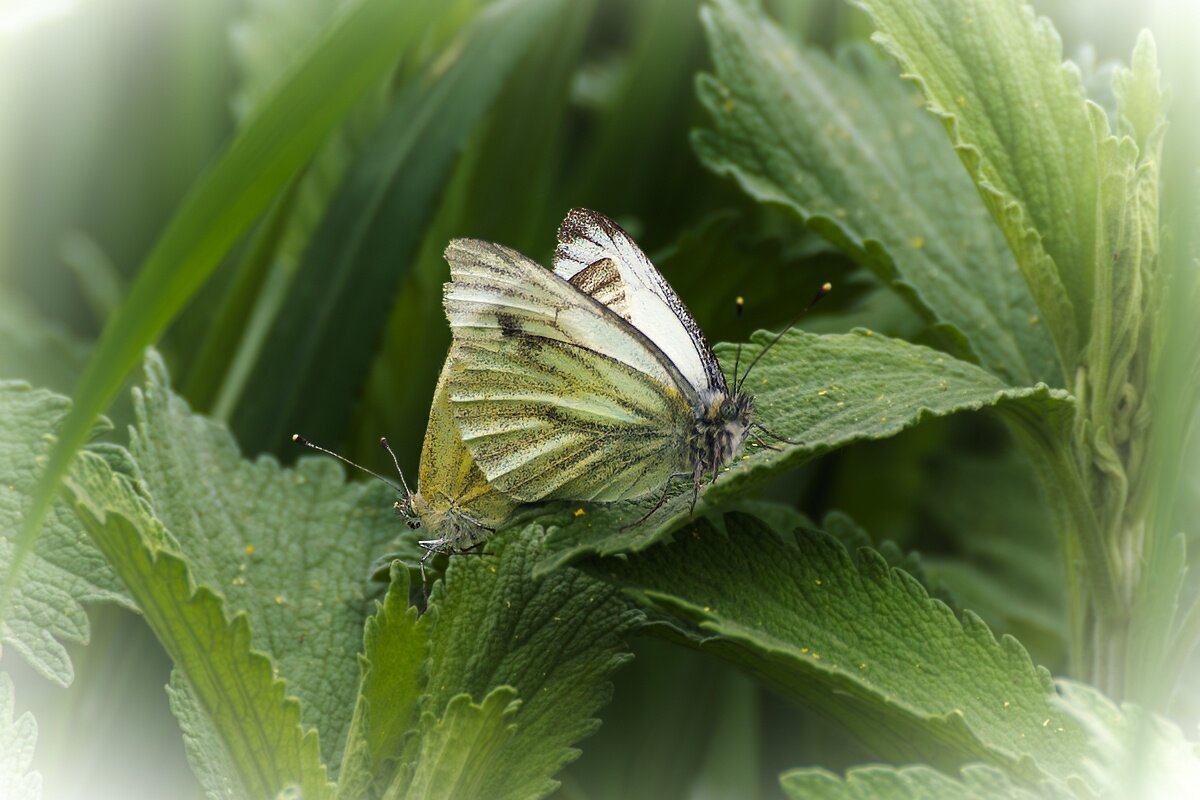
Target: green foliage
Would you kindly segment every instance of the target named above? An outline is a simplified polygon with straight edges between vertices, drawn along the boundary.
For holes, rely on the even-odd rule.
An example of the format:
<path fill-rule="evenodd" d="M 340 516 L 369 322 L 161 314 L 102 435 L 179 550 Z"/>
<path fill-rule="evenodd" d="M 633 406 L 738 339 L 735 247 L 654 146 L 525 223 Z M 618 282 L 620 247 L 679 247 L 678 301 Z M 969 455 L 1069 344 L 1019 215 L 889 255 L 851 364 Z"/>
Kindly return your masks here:
<path fill-rule="evenodd" d="M 900 62 L 907 77 L 919 83 L 931 111 L 942 120 L 959 155 L 1010 245 L 1040 311 L 1054 335 L 1064 367 L 1071 368 L 1091 326 L 1093 272 L 1098 258 L 1108 255 L 1095 247 L 1100 173 L 1094 127 L 1097 117 L 1106 128 L 1100 108 L 1086 104 L 1077 69 L 1062 63 L 1061 42 L 1054 28 L 1017 0 L 995 3 L 980 0 L 951 6 L 925 0 L 862 1 L 878 30 L 873 39 Z"/>
<path fill-rule="evenodd" d="M 39 772 L 30 770 L 37 734 L 37 724 L 32 714 L 27 712 L 14 719 L 14 691 L 11 678 L 5 673 L 0 673 L 0 796 L 14 800 L 39 800 L 42 796 L 42 777 Z"/>
<path fill-rule="evenodd" d="M 0 621 L 0 638 L 45 677 L 65 687 L 71 683 L 75 672 L 63 642 L 88 642 L 90 626 L 83 604 L 108 601 L 132 606 L 114 573 L 90 541 L 69 505 L 57 500 L 50 510 L 43 531 L 14 587 L 9 613 Z M 53 444 L 52 434 L 60 425 L 71 404 L 63 397 L 16 382 L 0 382 L 0 573 L 11 574 L 16 547 L 15 536 L 29 510 L 36 475 L 28 466 L 43 461 Z"/>
<path fill-rule="evenodd" d="M 817 51 L 799 49 L 774 24 L 736 0 L 723 0 L 703 11 L 717 73 L 699 80 L 699 97 L 712 118 L 714 130 L 697 132 L 694 143 L 701 158 L 715 171 L 734 176 L 751 197 L 793 209 L 816 231 L 869 266 L 882 280 L 895 286 L 918 311 L 950 335 L 954 350 L 1019 386 L 1041 381 L 1062 385 L 1061 371 L 1008 248 L 932 121 L 897 84 L 893 71 L 864 49 L 850 48 L 835 62 Z"/>
<path fill-rule="evenodd" d="M 336 764 L 354 703 L 357 652 L 369 603 L 365 580 L 375 556 L 386 548 L 396 528 L 385 489 L 375 484 L 343 484 L 342 470 L 325 459 L 305 459 L 293 470 L 282 470 L 268 457 L 252 463 L 243 459 L 228 431 L 205 418 L 191 414 L 186 404 L 171 392 L 162 362 L 153 354 L 146 361 L 146 386 L 135 393 L 136 428 L 131 433 L 130 452 L 139 467 L 139 488 L 150 500 L 157 520 L 171 533 L 178 553 L 185 559 L 194 582 L 221 590 L 229 614 L 243 612 L 256 623 L 251 629 L 253 648 L 271 654 L 278 672 L 287 678 L 289 691 L 301 702 L 303 722 L 321 730 L 324 762 Z"/>
<path fill-rule="evenodd" d="M 248 451 L 278 450 L 294 430 L 301 430 L 318 441 L 338 441 L 344 432 L 335 422 L 346 418 L 355 397 L 346 389 L 362 385 L 387 316 L 391 298 L 404 276 L 464 140 L 495 97 L 515 63 L 564 4 L 555 0 L 511 0 L 493 6 L 476 18 L 448 50 L 400 93 L 363 149 L 363 157 L 349 171 L 282 300 L 284 310 L 248 367 L 250 371 L 232 424 Z M 410 225 L 396 226 L 395 219 L 410 220 Z"/>
<path fill-rule="evenodd" d="M 952 767 L 967 761 L 989 761 L 1024 779 L 1071 774 L 1086 747 L 1081 729 L 1050 702 L 1053 690 L 1048 672 L 1034 666 L 1015 639 L 996 640 L 981 620 L 968 610 L 960 620 L 905 572 L 890 567 L 876 552 L 860 548 L 853 558 L 840 544 L 815 529 L 779 534 L 750 517 L 729 516 L 722 529 L 701 521 L 679 532 L 673 545 L 662 545 L 625 562 L 589 562 L 588 569 L 638 593 L 655 608 L 672 616 L 693 645 L 736 663 L 788 695 L 842 722 L 883 756 L 900 761 L 921 760 Z"/>
<path fill-rule="evenodd" d="M 121 307 L 108 324 L 75 391 L 75 401 L 33 495 L 34 501 L 17 538 L 15 554 L 0 586 L 0 619 L 4 618 L 15 585 L 75 451 L 84 443 L 96 416 L 109 405 L 142 352 L 196 292 L 237 239 L 317 147 L 361 93 L 395 61 L 394 43 L 388 33 L 407 38 L 416 32 L 412 15 L 422 15 L 425 5 L 401 6 L 378 0 L 363 0 L 349 13 L 338 18 L 234 140 L 222 158 L 194 188 L 148 258 Z"/>
<path fill-rule="evenodd" d="M 218 756 L 233 768 L 221 776 L 225 791 L 236 797 L 270 797 L 292 786 L 299 786 L 306 797 L 325 797 L 333 794 L 320 758 L 316 731 L 301 726 L 301 706 L 276 675 L 271 659 L 252 649 L 252 635 L 247 614 L 227 615 L 225 600 L 206 585 L 197 585 L 174 540 L 129 480 L 111 470 L 102 459 L 83 451 L 66 483 L 83 524 L 122 580 L 182 677 L 175 689 L 195 696 L 175 705 L 189 710 L 180 716 L 189 740 L 189 758 L 203 763 Z"/>

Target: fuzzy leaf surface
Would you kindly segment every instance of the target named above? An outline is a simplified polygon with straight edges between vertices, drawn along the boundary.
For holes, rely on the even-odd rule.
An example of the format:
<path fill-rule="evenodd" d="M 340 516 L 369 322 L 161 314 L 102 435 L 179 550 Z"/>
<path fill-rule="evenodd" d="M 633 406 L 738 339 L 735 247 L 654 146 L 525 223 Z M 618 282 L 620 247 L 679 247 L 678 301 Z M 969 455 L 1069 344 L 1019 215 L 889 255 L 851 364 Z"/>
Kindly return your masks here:
<path fill-rule="evenodd" d="M 793 330 L 780 339 L 754 368 L 744 386 L 755 398 L 755 418 L 776 434 L 804 444 L 783 444 L 780 452 L 752 445 L 702 493 L 698 510 L 735 499 L 751 486 L 829 451 L 855 442 L 890 437 L 929 418 L 988 408 L 1019 411 L 1041 421 L 1052 430 L 1068 430 L 1074 406 L 1069 394 L 1045 387 L 1012 388 L 984 369 L 932 349 L 864 331 L 820 336 Z M 603 555 L 646 548 L 686 521 L 691 497 L 690 487 L 684 487 L 646 522 L 623 531 L 619 529 L 641 518 L 655 498 L 627 503 L 571 507 L 556 522 L 550 541 L 551 555 L 539 569 L 547 570 L 590 553 Z M 760 331 L 742 351 L 740 364 L 750 364 L 772 337 Z M 720 345 L 717 352 L 727 369 L 734 362 L 733 346 Z"/>
<path fill-rule="evenodd" d="M 83 606 L 87 603 L 107 601 L 132 606 L 120 583 L 79 522 L 69 504 L 55 500 L 41 535 L 17 580 L 8 613 L 0 619 L 0 639 L 42 675 L 64 687 L 71 683 L 75 672 L 63 642 L 89 642 L 89 621 Z M 0 382 L 0 574 L 8 574 L 16 534 L 28 509 L 38 470 L 54 442 L 54 434 L 70 406 L 69 399 L 19 382 Z"/>
<path fill-rule="evenodd" d="M 42 778 L 40 772 L 30 769 L 38 732 L 37 722 L 30 711 L 14 718 L 14 689 L 12 681 L 7 673 L 0 673 L 0 797 L 10 800 L 39 800 L 42 796 Z"/>
<path fill-rule="evenodd" d="M 479 742 L 480 756 L 504 767 L 488 770 L 476 796 L 502 798 L 544 797 L 558 786 L 553 776 L 580 753 L 573 745 L 593 732 L 599 724 L 596 714 L 611 696 L 610 673 L 629 657 L 622 638 L 643 619 L 614 588 L 571 568 L 537 578 L 533 577 L 533 566 L 543 557 L 544 531 L 535 525 L 510 531 L 493 539 L 485 556 L 452 558 L 445 580 L 434 589 L 429 615 L 433 617 L 427 692 L 423 700 L 423 719 L 443 719 L 465 712 L 461 695 L 488 708 L 500 687 L 509 687 L 521 705 L 503 712 L 504 725 L 515 725 L 516 733 Z M 448 774 L 413 797 L 454 797 L 458 781 L 470 778 Z M 420 745 L 421 759 L 428 758 L 431 730 L 423 721 Z M 476 746 L 468 740 L 454 743 L 457 748 L 470 749 Z M 417 777 L 429 766 L 418 760 Z M 462 768 L 474 770 L 471 759 Z"/>
<path fill-rule="evenodd" d="M 109 563 L 123 581 L 181 676 L 173 684 L 177 696 L 181 680 L 195 697 L 183 700 L 185 706 L 203 710 L 205 726 L 188 726 L 190 758 L 205 753 L 224 757 L 218 767 L 233 767 L 227 787 L 237 797 L 253 798 L 274 797 L 286 790 L 298 789 L 305 798 L 332 798 L 332 788 L 321 760 L 317 732 L 301 725 L 301 702 L 288 695 L 286 683 L 276 676 L 276 667 L 269 658 L 254 650 L 249 618 L 243 613 L 227 614 L 225 600 L 207 586 L 198 586 L 174 542 L 130 480 L 112 470 L 102 458 L 84 450 L 65 484 L 80 518 Z M 195 736 L 211 736 L 215 739 L 198 744 Z"/>
<path fill-rule="evenodd" d="M 897 60 L 905 76 L 920 86 L 930 111 L 941 119 L 958 154 L 1012 248 L 1032 294 L 1067 366 L 1074 364 L 1091 324 L 1092 282 L 1100 252 L 1100 158 L 1094 124 L 1108 132 L 1102 109 L 1086 101 L 1078 68 L 1062 61 L 1062 43 L 1052 25 L 1022 0 L 967 0 L 948 4 L 937 0 L 854 0 L 869 14 L 878 30 L 872 39 Z"/>
<path fill-rule="evenodd" d="M 338 764 L 355 700 L 363 622 L 372 607 L 367 594 L 372 560 L 398 532 L 387 489 L 372 482 L 345 483 L 343 469 L 328 458 L 303 458 L 294 469 L 282 469 L 272 458 L 245 461 L 226 428 L 191 412 L 185 402 L 171 391 L 163 362 L 152 354 L 146 361 L 147 383 L 135 396 L 136 427 L 131 438 L 131 451 L 138 465 L 143 486 L 161 523 L 171 532 L 195 582 L 220 592 L 230 613 L 245 611 L 252 621 L 252 647 L 270 655 L 292 694 L 301 701 L 303 722 L 320 730 L 324 762 Z"/>
<path fill-rule="evenodd" d="M 799 770 L 781 775 L 782 788 L 792 800 L 972 800 L 985 797 L 991 800 L 1073 800 L 1076 796 L 1063 786 L 1046 782 L 1035 790 L 1012 780 L 1001 771 L 990 766 L 972 765 L 964 768 L 960 777 L 954 777 L 922 765 L 902 768 L 875 766 L 852 769 L 842 778 L 820 768 Z"/>
<path fill-rule="evenodd" d="M 979 618 L 968 611 L 960 619 L 905 572 L 889 566 L 877 552 L 861 547 L 854 556 L 824 532 L 803 528 L 782 536 L 752 517 L 730 513 L 721 528 L 700 520 L 665 544 L 626 559 L 594 559 L 585 563 L 589 572 L 641 595 L 651 606 L 676 618 L 693 644 L 761 677 L 789 696 L 839 720 L 884 758 L 926 761 L 933 766 L 955 768 L 965 762 L 986 761 L 1026 781 L 1078 771 L 1087 743 L 1081 727 L 1053 704 L 1054 687 L 1048 672 L 1032 664 L 1025 650 L 1011 636 L 997 640 Z"/>
<path fill-rule="evenodd" d="M 480 704 L 473 703 L 469 695 L 461 694 L 452 698 L 440 719 L 429 713 L 423 714 L 419 731 L 419 747 L 412 779 L 396 783 L 384 796 L 385 800 L 431 800 L 464 797 L 483 797 L 506 798 L 538 795 L 498 793 L 498 780 L 502 786 L 504 773 L 512 771 L 516 765 L 505 760 L 520 729 L 514 720 L 521 703 L 512 687 L 502 686 L 491 691 Z"/>
<path fill-rule="evenodd" d="M 916 97 L 895 77 L 893 69 L 865 48 L 849 48 L 835 61 L 813 48 L 800 48 L 760 11 L 737 0 L 719 0 L 702 11 L 717 72 L 698 81 L 699 96 L 710 115 L 712 128 L 695 133 L 694 142 L 701 159 L 714 171 L 734 177 L 751 197 L 792 209 L 816 231 L 870 267 L 887 284 L 894 286 L 925 318 L 950 333 L 950 349 L 1015 384 L 1062 381 L 1054 350 L 1009 248 L 935 122 L 920 109 Z"/>
<path fill-rule="evenodd" d="M 396 564 L 391 571 L 391 584 L 383 602 L 376 605 L 376 613 L 367 620 L 364 636 L 360 687 L 349 731 L 338 788 L 338 800 L 365 800 L 381 796 L 393 780 L 406 739 L 419 722 L 420 692 L 424 690 L 429 646 L 428 616 L 417 617 L 416 608 L 408 606 L 409 592 L 408 571 Z"/>

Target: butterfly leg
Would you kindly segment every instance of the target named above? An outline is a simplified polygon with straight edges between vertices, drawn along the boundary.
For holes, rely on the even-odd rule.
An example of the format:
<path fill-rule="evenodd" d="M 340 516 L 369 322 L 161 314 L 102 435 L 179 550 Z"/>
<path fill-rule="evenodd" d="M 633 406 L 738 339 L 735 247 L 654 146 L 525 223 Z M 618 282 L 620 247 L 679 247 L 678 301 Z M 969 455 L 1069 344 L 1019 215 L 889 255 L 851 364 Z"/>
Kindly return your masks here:
<path fill-rule="evenodd" d="M 758 433 L 752 431 L 751 434 L 757 444 L 761 447 L 777 452 L 781 452 L 782 448 L 773 445 L 764 440 Z"/>
<path fill-rule="evenodd" d="M 695 507 L 697 503 L 702 483 L 701 478 L 701 466 L 698 464 L 696 469 L 692 476 L 693 480 L 693 485 L 692 496 L 689 508 L 689 517 L 693 515 Z M 714 481 L 716 478 L 716 469 L 714 469 Z"/>
<path fill-rule="evenodd" d="M 670 474 L 664 485 L 662 493 L 658 500 L 650 510 L 639 519 L 620 528 L 623 531 L 639 526 L 647 520 L 664 505 L 668 498 L 670 486 L 672 481 L 677 478 L 682 478 L 693 477 L 692 473 L 682 472 Z"/>
<path fill-rule="evenodd" d="M 802 445 L 807 444 L 803 441 L 787 439 L 774 433 L 758 422 L 754 422 L 749 426 L 751 430 L 758 430 L 768 437 L 776 441 L 794 445 Z"/>

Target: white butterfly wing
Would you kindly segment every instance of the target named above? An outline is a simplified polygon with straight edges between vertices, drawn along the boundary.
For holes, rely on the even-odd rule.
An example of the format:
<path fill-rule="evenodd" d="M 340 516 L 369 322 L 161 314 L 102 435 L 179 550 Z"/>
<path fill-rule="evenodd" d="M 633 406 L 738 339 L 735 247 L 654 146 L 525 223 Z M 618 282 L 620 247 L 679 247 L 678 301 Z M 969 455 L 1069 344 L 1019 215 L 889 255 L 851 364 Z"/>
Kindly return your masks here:
<path fill-rule="evenodd" d="M 554 265 L 555 273 L 568 280 L 592 264 L 603 259 L 610 259 L 616 263 L 623 282 L 626 304 L 625 317 L 661 349 L 698 393 L 704 390 L 727 392 L 726 381 L 710 345 L 683 302 L 628 234 L 614 222 L 598 212 L 578 208 L 570 211 L 559 230 Z"/>
<path fill-rule="evenodd" d="M 454 240 L 446 250 L 452 278 L 445 291 L 445 307 L 454 337 L 451 353 L 450 401 L 462 439 L 491 485 L 521 502 L 560 498 L 608 501 L 639 496 L 661 487 L 669 475 L 688 464 L 687 438 L 693 424 L 691 388 L 667 356 L 630 324 L 577 287 L 515 251 L 496 244 L 473 240 Z M 600 297 L 613 288 L 612 275 L 592 274 L 592 287 Z"/>

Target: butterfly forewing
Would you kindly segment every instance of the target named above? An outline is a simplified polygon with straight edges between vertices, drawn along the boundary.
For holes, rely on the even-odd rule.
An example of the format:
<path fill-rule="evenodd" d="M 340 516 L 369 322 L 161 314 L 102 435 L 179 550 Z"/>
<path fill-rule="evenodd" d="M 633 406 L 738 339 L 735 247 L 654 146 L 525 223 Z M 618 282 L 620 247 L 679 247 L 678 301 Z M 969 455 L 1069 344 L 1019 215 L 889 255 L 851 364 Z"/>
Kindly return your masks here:
<path fill-rule="evenodd" d="M 706 389 L 724 394 L 727 390 L 726 381 L 710 345 L 683 302 L 628 234 L 614 222 L 598 212 L 577 208 L 570 212 L 560 227 L 554 265 L 557 275 L 570 279 L 597 262 L 606 259 L 615 263 L 623 283 L 626 309 L 622 314 L 665 353 L 697 392 Z"/>
<path fill-rule="evenodd" d="M 552 498 L 611 500 L 637 496 L 655 489 L 687 459 L 687 436 L 691 423 L 690 387 L 663 352 L 619 316 L 571 284 L 518 253 L 498 245 L 471 240 L 455 240 L 446 251 L 453 278 L 446 288 L 445 303 L 455 340 L 450 357 L 456 366 L 450 378 L 450 402 L 463 440 L 491 485 L 518 501 L 529 502 Z"/>

